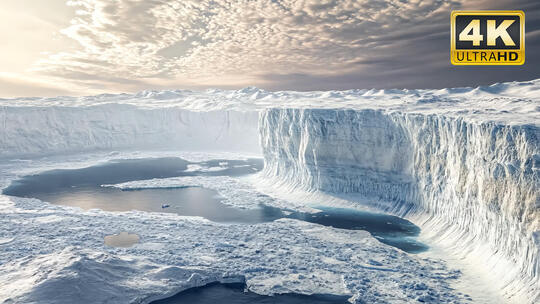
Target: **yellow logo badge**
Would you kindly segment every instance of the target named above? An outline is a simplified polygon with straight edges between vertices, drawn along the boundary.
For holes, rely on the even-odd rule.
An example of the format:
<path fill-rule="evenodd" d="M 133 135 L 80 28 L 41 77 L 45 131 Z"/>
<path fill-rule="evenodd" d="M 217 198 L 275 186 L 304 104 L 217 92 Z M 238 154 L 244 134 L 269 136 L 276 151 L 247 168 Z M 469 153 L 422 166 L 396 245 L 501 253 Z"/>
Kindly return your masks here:
<path fill-rule="evenodd" d="M 523 11 L 453 11 L 451 14 L 451 63 L 455 65 L 522 65 L 525 61 L 525 15 Z"/>

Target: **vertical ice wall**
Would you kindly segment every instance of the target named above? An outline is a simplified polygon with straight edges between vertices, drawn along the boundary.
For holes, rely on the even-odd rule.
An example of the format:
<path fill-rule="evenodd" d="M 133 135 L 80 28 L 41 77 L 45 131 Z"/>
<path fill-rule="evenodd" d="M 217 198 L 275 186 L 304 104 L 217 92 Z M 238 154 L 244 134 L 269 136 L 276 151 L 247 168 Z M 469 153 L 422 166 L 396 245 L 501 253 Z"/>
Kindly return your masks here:
<path fill-rule="evenodd" d="M 84 107 L 52 106 L 41 107 L 15 106 L 0 107 L 0 158 L 38 156 L 46 154 L 65 153 L 94 150 L 135 149 L 149 150 L 156 149 L 209 150 L 239 151 L 254 153 L 260 153 L 257 128 L 258 118 L 257 112 L 225 111 L 191 111 L 173 107 L 148 109 L 131 105 L 105 104 Z"/>
<path fill-rule="evenodd" d="M 511 126 L 492 123 L 469 123 L 461 118 L 405 113 L 389 113 L 379 110 L 268 109 L 260 114 L 259 127 L 265 162 L 264 174 L 285 186 L 338 193 L 349 192 L 391 202 L 391 205 L 378 205 L 401 216 L 423 215 L 425 229 L 430 229 L 435 238 L 453 247 L 491 271 L 507 297 L 524 297 L 532 302 L 539 297 L 540 287 L 540 128 L 532 125 Z"/>

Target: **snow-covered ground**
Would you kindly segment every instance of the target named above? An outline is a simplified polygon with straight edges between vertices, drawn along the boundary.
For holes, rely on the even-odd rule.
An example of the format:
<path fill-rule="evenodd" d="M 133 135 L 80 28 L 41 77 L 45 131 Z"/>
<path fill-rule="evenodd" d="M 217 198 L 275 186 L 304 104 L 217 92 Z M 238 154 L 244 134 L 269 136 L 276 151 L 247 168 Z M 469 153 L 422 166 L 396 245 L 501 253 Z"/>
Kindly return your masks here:
<path fill-rule="evenodd" d="M 179 290 L 217 280 L 246 280 L 251 290 L 264 294 L 287 291 L 347 294 L 360 302 L 409 302 L 413 299 L 435 302 L 467 302 L 469 298 L 451 287 L 463 288 L 475 302 L 533 303 L 540 300 L 540 79 L 528 82 L 498 84 L 487 87 L 434 90 L 357 90 L 338 92 L 268 92 L 252 88 L 235 91 L 210 90 L 202 92 L 173 91 L 81 97 L 36 98 L 0 100 L 0 184 L 3 188 L 19 175 L 51 168 L 89 165 L 108 159 L 160 155 L 156 150 L 205 150 L 206 154 L 175 152 L 174 156 L 212 157 L 212 151 L 228 151 L 243 154 L 263 153 L 266 169 L 255 178 L 240 181 L 232 178 L 184 178 L 133 182 L 113 187 L 164 187 L 191 183 L 217 189 L 231 205 L 247 208 L 259 202 L 308 210 L 313 204 L 337 204 L 390 212 L 408 218 L 423 229 L 421 237 L 434 248 L 431 253 L 411 255 L 380 243 L 362 231 L 344 231 L 288 219 L 250 226 L 216 224 L 202 219 L 143 212 L 114 213 L 55 206 L 32 199 L 0 196 L 0 283 L 1 301 L 50 303 L 81 301 L 143 303 Z M 129 249 L 104 247 L 103 236 L 122 231 L 137 233 L 142 242 Z M 274 199 L 260 198 L 258 191 L 271 195 Z M 59 286 L 68 291 L 59 295 Z"/>

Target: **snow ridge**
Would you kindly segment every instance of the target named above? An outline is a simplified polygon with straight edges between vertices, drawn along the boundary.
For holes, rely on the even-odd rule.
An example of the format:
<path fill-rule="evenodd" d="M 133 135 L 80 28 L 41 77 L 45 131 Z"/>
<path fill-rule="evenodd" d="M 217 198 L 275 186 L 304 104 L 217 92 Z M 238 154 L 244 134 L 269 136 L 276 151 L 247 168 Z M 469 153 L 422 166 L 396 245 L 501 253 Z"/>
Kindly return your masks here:
<path fill-rule="evenodd" d="M 479 124 L 452 117 L 406 113 L 390 113 L 378 110 L 276 109 L 269 109 L 261 112 L 259 125 L 265 162 L 264 177 L 276 180 L 279 186 L 331 193 L 356 193 L 379 200 L 378 207 L 402 216 L 424 218 L 423 227 L 433 239 L 451 246 L 466 257 L 476 259 L 501 278 L 500 283 L 507 297 L 523 297 L 534 303 L 540 292 L 540 241 L 540 128 L 532 125 L 505 125 L 489 122 Z"/>

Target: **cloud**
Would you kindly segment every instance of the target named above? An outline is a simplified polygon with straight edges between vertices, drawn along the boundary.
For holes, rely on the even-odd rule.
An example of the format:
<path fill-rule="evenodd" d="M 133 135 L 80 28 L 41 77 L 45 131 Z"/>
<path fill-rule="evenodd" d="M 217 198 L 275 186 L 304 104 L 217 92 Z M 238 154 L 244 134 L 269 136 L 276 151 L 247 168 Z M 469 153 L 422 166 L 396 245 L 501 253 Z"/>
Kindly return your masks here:
<path fill-rule="evenodd" d="M 73 95 L 78 95 L 76 91 L 65 88 L 53 83 L 48 82 L 47 80 L 36 78 L 29 79 L 29 78 L 22 75 L 4 73 L 0 73 L 0 92 L 2 92 L 2 97 L 6 98 L 24 96 L 46 96 Z"/>
<path fill-rule="evenodd" d="M 154 86 L 200 87 L 204 86 L 223 87 L 255 85 L 274 89 L 289 88 L 296 82 L 303 89 L 328 88 L 330 82 L 333 88 L 364 87 L 369 86 L 379 87 L 431 83 L 429 79 L 438 79 L 449 72 L 448 53 L 449 11 L 464 6 L 457 1 L 429 0 L 425 1 L 411 0 L 328 0 L 324 1 L 306 0 L 183 0 L 173 1 L 151 0 L 76 0 L 67 3 L 77 9 L 77 15 L 62 33 L 80 44 L 77 50 L 57 53 L 36 63 L 34 70 L 42 74 L 73 82 L 78 85 L 101 90 L 119 89 L 131 90 Z M 481 1 L 466 4 L 470 8 L 487 4 Z M 434 77 L 430 69 L 441 74 Z M 398 77 L 413 77 L 406 80 Z"/>

